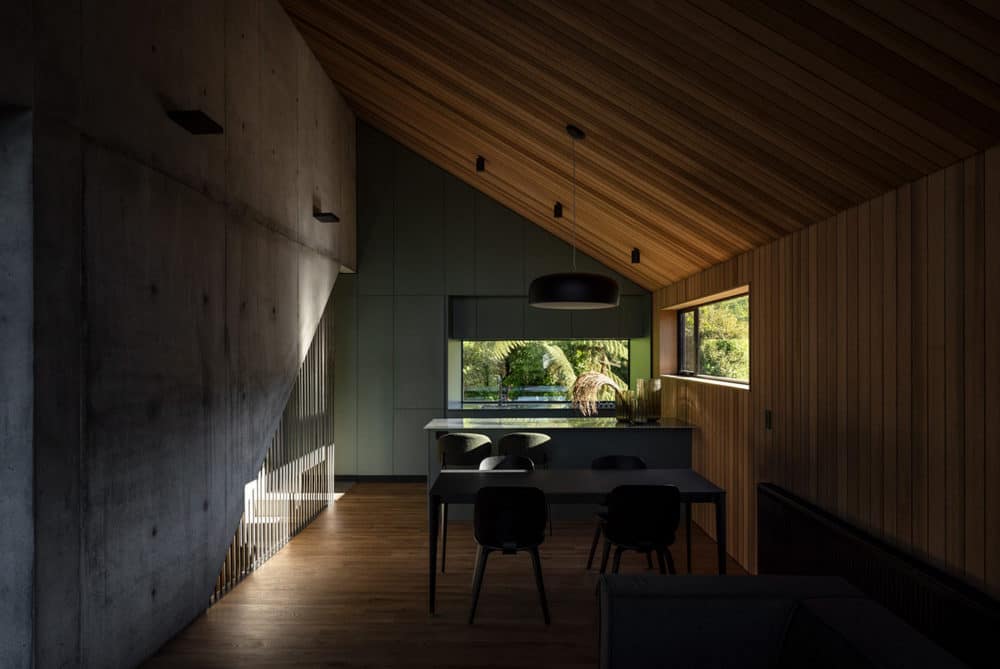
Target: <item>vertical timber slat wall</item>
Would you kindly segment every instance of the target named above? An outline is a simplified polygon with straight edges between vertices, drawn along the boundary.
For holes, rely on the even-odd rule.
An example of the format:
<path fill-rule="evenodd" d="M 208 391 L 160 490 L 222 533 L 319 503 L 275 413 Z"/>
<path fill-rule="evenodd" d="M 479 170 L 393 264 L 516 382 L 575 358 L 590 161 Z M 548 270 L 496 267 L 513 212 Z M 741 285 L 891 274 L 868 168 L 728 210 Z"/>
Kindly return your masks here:
<path fill-rule="evenodd" d="M 695 468 L 728 490 L 730 520 L 728 540 L 733 557 L 752 571 L 756 569 L 755 484 L 772 481 L 866 530 L 991 592 L 1000 595 L 1000 537 L 995 524 L 1000 514 L 1000 431 L 989 418 L 989 409 L 1000 405 L 1000 357 L 989 341 L 1000 331 L 997 258 L 1000 253 L 1000 147 L 996 147 L 654 293 L 654 312 L 749 283 L 751 298 L 751 381 L 749 391 L 673 377 L 665 378 L 664 412 L 698 424 L 693 460 Z M 656 341 L 654 367 L 671 374 L 669 352 Z M 695 511 L 694 520 L 714 536 L 714 520 L 706 509 Z M 765 427 L 765 410 L 773 411 L 772 429 Z"/>
<path fill-rule="evenodd" d="M 289 540 L 308 525 L 333 500 L 334 478 L 333 436 L 334 418 L 333 390 L 334 310 L 332 300 L 327 306 L 297 377 L 277 430 L 255 479 L 247 483 L 244 511 L 223 562 L 210 602 L 214 603 L 284 546 Z"/>

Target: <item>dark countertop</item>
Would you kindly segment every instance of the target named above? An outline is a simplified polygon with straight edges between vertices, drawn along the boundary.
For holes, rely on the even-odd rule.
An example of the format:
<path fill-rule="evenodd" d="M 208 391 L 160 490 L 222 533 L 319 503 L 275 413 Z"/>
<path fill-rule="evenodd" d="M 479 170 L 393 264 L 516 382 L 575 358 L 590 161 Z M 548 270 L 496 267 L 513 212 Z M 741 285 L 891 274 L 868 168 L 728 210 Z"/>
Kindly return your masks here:
<path fill-rule="evenodd" d="M 424 426 L 424 430 L 433 431 L 500 430 L 557 430 L 561 429 L 578 430 L 652 430 L 675 429 L 693 429 L 695 426 L 674 418 L 664 417 L 656 423 L 634 424 L 617 422 L 614 417 L 515 417 L 486 417 L 440 418 L 433 419 Z"/>

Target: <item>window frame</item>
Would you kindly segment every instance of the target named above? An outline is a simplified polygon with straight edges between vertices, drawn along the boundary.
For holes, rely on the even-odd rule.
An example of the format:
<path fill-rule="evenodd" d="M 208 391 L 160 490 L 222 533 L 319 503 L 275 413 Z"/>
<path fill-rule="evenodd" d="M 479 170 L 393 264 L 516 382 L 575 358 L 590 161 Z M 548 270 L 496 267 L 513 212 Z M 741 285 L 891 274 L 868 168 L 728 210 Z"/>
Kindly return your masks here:
<path fill-rule="evenodd" d="M 461 393 L 459 404 L 463 405 L 470 404 L 491 404 L 499 406 L 521 405 L 529 406 L 533 405 L 560 404 L 572 405 L 572 398 L 565 400 L 509 400 L 503 405 L 498 401 L 484 401 L 466 400 L 465 395 L 465 379 L 464 375 L 465 363 L 465 343 L 480 341 L 511 341 L 511 340 L 471 338 L 458 339 L 460 354 L 459 377 L 458 377 Z M 628 378 L 624 379 L 629 388 L 632 383 L 632 370 L 631 366 L 632 356 L 632 338 L 620 338 L 611 337 L 601 338 L 572 337 L 559 339 L 542 339 L 530 338 L 522 341 L 608 341 L 612 340 L 625 342 L 627 347 L 628 363 L 625 367 L 628 371 Z M 601 402 L 607 401 L 616 405 L 616 400 L 602 400 Z"/>
<path fill-rule="evenodd" d="M 749 387 L 749 379 L 745 380 L 700 373 L 700 357 L 697 353 L 700 349 L 700 309 L 715 304 L 745 297 L 749 298 L 749 290 L 695 304 L 676 310 L 677 375 L 688 378 L 697 378 L 736 384 Z M 693 371 L 685 370 L 685 348 L 686 332 L 684 326 L 684 316 L 689 313 L 694 313 L 694 358 Z M 748 339 L 750 334 L 748 322 Z"/>

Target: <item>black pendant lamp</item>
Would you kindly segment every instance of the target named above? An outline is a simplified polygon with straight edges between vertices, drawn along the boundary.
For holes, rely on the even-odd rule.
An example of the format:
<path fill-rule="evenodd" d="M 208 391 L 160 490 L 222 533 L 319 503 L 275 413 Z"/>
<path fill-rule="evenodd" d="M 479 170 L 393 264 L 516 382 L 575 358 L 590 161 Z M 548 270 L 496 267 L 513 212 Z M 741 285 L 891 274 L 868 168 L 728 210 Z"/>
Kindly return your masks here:
<path fill-rule="evenodd" d="M 538 308 L 562 310 L 584 310 L 601 309 L 617 307 L 619 303 L 619 286 L 613 278 L 598 274 L 576 272 L 576 178 L 575 145 L 577 140 L 583 140 L 585 136 L 584 131 L 573 125 L 569 125 L 565 128 L 572 139 L 573 177 L 572 272 L 543 275 L 534 279 L 530 284 L 528 298 L 530 305 Z"/>

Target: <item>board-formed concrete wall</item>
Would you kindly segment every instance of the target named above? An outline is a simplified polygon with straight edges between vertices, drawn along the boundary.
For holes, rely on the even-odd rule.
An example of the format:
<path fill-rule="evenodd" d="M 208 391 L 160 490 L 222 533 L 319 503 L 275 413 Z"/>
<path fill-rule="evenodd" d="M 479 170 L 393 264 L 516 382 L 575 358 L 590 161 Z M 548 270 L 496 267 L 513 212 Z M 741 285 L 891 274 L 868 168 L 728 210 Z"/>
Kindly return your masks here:
<path fill-rule="evenodd" d="M 33 423 L 32 252 L 32 115 L 26 110 L 0 109 L 0 667 L 16 667 L 30 661 L 32 644 L 32 578 L 34 557 L 32 472 L 33 468 L 32 432 Z"/>
<path fill-rule="evenodd" d="M 243 487 L 259 466 L 341 267 L 354 265 L 355 122 L 353 115 L 276 0 L 85 0 L 81 3 L 33 1 L 34 272 L 35 666 L 134 666 L 204 610 L 242 508 Z M 223 135 L 191 135 L 167 118 L 170 109 L 200 109 L 224 127 Z M 312 218 L 314 210 L 336 212 L 341 224 L 322 224 Z"/>

